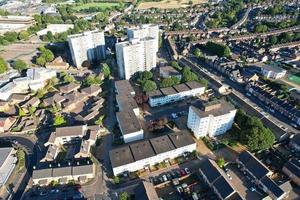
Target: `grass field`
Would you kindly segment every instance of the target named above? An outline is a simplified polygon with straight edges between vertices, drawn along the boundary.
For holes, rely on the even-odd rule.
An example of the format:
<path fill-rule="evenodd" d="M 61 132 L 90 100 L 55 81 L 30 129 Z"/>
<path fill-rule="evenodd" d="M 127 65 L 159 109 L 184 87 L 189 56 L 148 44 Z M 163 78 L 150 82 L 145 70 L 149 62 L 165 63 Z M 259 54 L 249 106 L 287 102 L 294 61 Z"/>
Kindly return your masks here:
<path fill-rule="evenodd" d="M 93 2 L 91 3 L 81 4 L 74 7 L 73 9 L 77 11 L 78 11 L 94 7 L 97 8 L 105 9 L 110 8 L 116 6 L 120 5 L 118 4 L 120 3 L 116 3 L 100 2 Z"/>
<path fill-rule="evenodd" d="M 138 9 L 145 9 L 154 8 L 167 9 L 178 8 L 185 7 L 189 6 L 189 0 L 163 0 L 159 2 L 144 2 L 139 4 Z M 206 3 L 209 1 L 205 0 L 192 0 L 194 5 L 197 4 Z"/>

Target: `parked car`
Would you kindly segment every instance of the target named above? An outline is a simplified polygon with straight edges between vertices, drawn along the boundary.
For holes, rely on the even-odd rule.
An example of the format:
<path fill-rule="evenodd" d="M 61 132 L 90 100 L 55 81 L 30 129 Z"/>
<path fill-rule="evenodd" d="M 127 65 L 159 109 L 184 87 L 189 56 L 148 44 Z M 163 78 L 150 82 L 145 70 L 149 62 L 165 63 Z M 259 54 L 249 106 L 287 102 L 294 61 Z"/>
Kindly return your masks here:
<path fill-rule="evenodd" d="M 179 194 L 181 194 L 183 192 L 183 188 L 181 186 L 177 186 L 176 188 Z"/>
<path fill-rule="evenodd" d="M 164 182 L 168 181 L 168 179 L 166 175 L 165 174 L 161 177 L 163 177 Z"/>
<path fill-rule="evenodd" d="M 185 170 L 181 169 L 180 172 L 181 176 L 185 176 L 187 174 Z"/>
<path fill-rule="evenodd" d="M 184 169 L 187 174 L 190 174 L 191 173 L 189 169 L 187 168 Z"/>

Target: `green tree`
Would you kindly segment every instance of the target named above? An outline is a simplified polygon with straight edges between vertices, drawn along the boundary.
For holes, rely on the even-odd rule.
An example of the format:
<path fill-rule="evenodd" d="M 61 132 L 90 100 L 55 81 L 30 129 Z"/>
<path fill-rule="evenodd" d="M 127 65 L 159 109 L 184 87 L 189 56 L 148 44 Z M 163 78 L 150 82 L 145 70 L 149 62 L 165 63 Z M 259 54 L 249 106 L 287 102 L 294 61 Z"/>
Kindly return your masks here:
<path fill-rule="evenodd" d="M 275 45 L 278 41 L 277 37 L 273 35 L 272 35 L 269 40 L 272 45 Z"/>
<path fill-rule="evenodd" d="M 153 76 L 152 72 L 148 71 L 145 71 L 140 74 L 140 79 L 146 81 L 144 80 L 148 80 L 152 78 Z"/>
<path fill-rule="evenodd" d="M 13 64 L 13 68 L 19 71 L 20 72 L 28 68 L 28 66 L 23 60 L 19 59 L 15 60 Z"/>
<path fill-rule="evenodd" d="M 150 80 L 146 80 L 142 85 L 142 88 L 144 92 L 149 92 L 153 91 L 157 89 L 156 83 L 155 82 Z"/>
<path fill-rule="evenodd" d="M 47 34 L 46 34 L 49 41 L 52 41 L 50 42 L 54 41 L 54 37 L 51 31 L 47 31 Z"/>
<path fill-rule="evenodd" d="M 69 74 L 65 74 L 63 77 L 63 81 L 66 83 L 70 83 L 75 81 L 74 77 L 73 76 Z"/>
<path fill-rule="evenodd" d="M 200 49 L 198 48 L 196 48 L 193 53 L 197 58 L 199 58 L 203 56 L 203 55 Z"/>
<path fill-rule="evenodd" d="M 58 116 L 55 116 L 53 125 L 56 126 L 61 126 L 66 124 L 66 122 L 65 118 L 61 115 L 56 115 Z"/>
<path fill-rule="evenodd" d="M 95 124 L 98 125 L 102 126 L 103 124 L 103 120 L 104 122 L 105 115 L 101 115 L 98 119 L 98 120 L 95 121 Z"/>
<path fill-rule="evenodd" d="M 3 34 L 5 35 L 4 36 L 7 41 L 11 43 L 12 43 L 18 40 L 18 33 L 14 32 L 7 32 Z"/>
<path fill-rule="evenodd" d="M 101 85 L 102 83 L 102 82 L 99 77 L 91 75 L 90 75 L 84 79 L 82 83 L 82 85 L 86 86 L 87 88 L 87 86 L 96 85 Z"/>
<path fill-rule="evenodd" d="M 201 80 L 200 78 L 198 82 L 203 85 L 207 90 L 208 86 L 208 81 L 206 79 L 202 78 Z"/>
<path fill-rule="evenodd" d="M 24 30 L 22 31 L 20 31 L 18 36 L 19 40 L 28 40 L 30 35 L 28 31 Z"/>
<path fill-rule="evenodd" d="M 115 184 L 119 184 L 120 183 L 120 179 L 119 176 L 114 176 L 113 179 L 113 183 Z"/>
<path fill-rule="evenodd" d="M 176 61 L 172 61 L 170 64 L 172 67 L 179 71 L 183 70 L 182 69 Z"/>
<path fill-rule="evenodd" d="M 209 43 L 208 41 L 204 47 L 206 50 L 207 51 L 211 53 L 212 54 L 216 55 L 220 57 L 229 57 L 231 55 L 231 51 L 229 47 L 227 45 L 216 43 L 209 41 Z"/>
<path fill-rule="evenodd" d="M 222 168 L 225 166 L 225 161 L 223 157 L 219 158 L 218 158 L 216 162 L 219 167 Z"/>
<path fill-rule="evenodd" d="M 183 82 L 196 81 L 198 80 L 198 76 L 193 72 L 192 73 L 191 68 L 186 66 L 186 67 L 183 68 L 182 79 Z"/>
<path fill-rule="evenodd" d="M 41 56 L 39 57 L 37 57 L 36 60 L 36 64 L 42 66 L 44 66 L 46 63 L 45 57 Z"/>
<path fill-rule="evenodd" d="M 267 26 L 262 24 L 259 24 L 254 27 L 254 32 L 257 33 L 262 33 L 267 31 L 268 29 L 268 27 Z"/>
<path fill-rule="evenodd" d="M 0 74 L 1 74 L 7 71 L 8 70 L 7 63 L 1 56 L 0 59 Z"/>
<path fill-rule="evenodd" d="M 111 74 L 110 68 L 109 68 L 108 64 L 104 63 L 103 62 L 101 72 L 103 73 L 105 78 L 109 78 L 110 74 Z"/>
<path fill-rule="evenodd" d="M 54 60 L 54 55 L 51 50 L 47 49 L 42 53 L 42 57 L 43 55 L 45 57 L 45 61 L 48 62 L 50 62 Z"/>
<path fill-rule="evenodd" d="M 164 88 L 166 87 L 170 87 L 176 85 L 180 83 L 180 79 L 179 78 L 175 76 L 172 76 L 168 78 L 164 78 L 161 83 L 160 86 L 160 87 Z"/>
<path fill-rule="evenodd" d="M 126 192 L 122 192 L 119 196 L 119 200 L 130 200 L 129 194 Z"/>

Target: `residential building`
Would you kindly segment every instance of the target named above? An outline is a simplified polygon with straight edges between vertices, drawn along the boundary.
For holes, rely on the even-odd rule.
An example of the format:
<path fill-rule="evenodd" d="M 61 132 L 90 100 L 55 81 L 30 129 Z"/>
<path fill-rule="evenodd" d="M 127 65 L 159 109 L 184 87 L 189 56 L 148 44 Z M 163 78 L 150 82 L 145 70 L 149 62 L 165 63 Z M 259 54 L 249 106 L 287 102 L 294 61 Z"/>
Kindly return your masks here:
<path fill-rule="evenodd" d="M 102 59 L 105 59 L 106 55 L 105 45 L 105 41 L 104 32 L 102 32 L 98 30 L 93 30 L 95 31 L 89 31 L 78 34 L 68 36 L 68 42 L 70 49 L 72 57 L 73 62 L 77 68 L 83 67 L 82 66 L 83 62 L 86 61 L 93 63 Z"/>
<path fill-rule="evenodd" d="M 4 34 L 6 32 L 13 31 L 18 32 L 24 30 L 25 30 L 34 24 L 34 18 L 30 16 L 16 16 L 10 15 L 8 16 L 0 16 L 0 34 Z"/>
<path fill-rule="evenodd" d="M 137 39 L 131 39 L 130 41 L 120 42 L 116 44 L 116 52 L 118 67 L 119 77 L 127 80 L 131 78 L 131 76 L 138 72 L 149 71 L 156 67 L 156 54 L 157 52 L 155 48 L 156 42 L 154 38 L 148 38 L 150 37 L 141 40 Z"/>
<path fill-rule="evenodd" d="M 10 129 L 16 121 L 16 117 L 10 116 L 12 117 L 1 117 L 0 120 L 0 133 L 3 133 L 9 130 L 10 130 Z"/>
<path fill-rule="evenodd" d="M 300 152 L 300 135 L 298 134 L 293 134 L 290 138 L 289 146 L 294 150 L 298 152 Z"/>
<path fill-rule="evenodd" d="M 74 27 L 74 25 L 72 24 L 50 24 L 46 26 L 48 27 L 37 32 L 37 35 L 40 36 L 45 35 L 49 32 L 50 32 L 54 35 L 58 33 L 60 33 L 68 31 L 69 29 L 73 29 Z"/>
<path fill-rule="evenodd" d="M 56 71 L 48 69 L 42 68 L 31 68 L 27 70 L 26 75 L 28 76 L 13 79 L 5 85 L 0 88 L 0 100 L 7 101 L 8 101 L 10 97 L 14 94 L 19 93 L 25 93 L 31 90 L 35 91 L 45 86 L 47 80 L 52 79 L 50 78 L 56 77 Z"/>
<path fill-rule="evenodd" d="M 6 147 L 4 148 L 0 148 L 0 186 L 4 185 L 13 171 L 15 167 L 17 161 L 17 157 L 15 156 L 16 152 L 16 151 L 14 148 L 10 147 Z"/>
<path fill-rule="evenodd" d="M 0 86 L 4 85 L 11 81 L 12 79 L 20 76 L 20 74 L 17 70 L 11 69 L 13 70 L 10 70 L 0 75 Z"/>
<path fill-rule="evenodd" d="M 282 170 L 285 175 L 289 177 L 292 181 L 293 182 L 299 186 L 300 186 L 300 163 L 299 161 L 295 159 L 291 159 L 291 160 L 286 162 L 283 167 Z"/>
<path fill-rule="evenodd" d="M 256 83 L 250 83 L 246 86 L 246 90 L 253 96 L 255 97 L 267 106 L 269 107 L 271 112 L 275 112 L 275 111 L 290 119 L 292 123 L 293 123 L 297 126 L 300 126 L 300 110 L 296 108 L 296 104 L 292 101 L 287 100 L 289 99 L 281 99 L 282 93 L 278 92 L 278 90 L 272 88 L 268 85 L 264 83 L 258 82 L 254 82 Z"/>
<path fill-rule="evenodd" d="M 124 142 L 126 143 L 134 141 L 143 139 L 144 136 L 142 127 L 141 126 L 137 117 L 140 113 L 139 108 L 134 98 L 135 92 L 130 84 L 128 80 L 121 80 L 115 82 L 116 96 L 117 106 L 119 110 L 116 114 L 120 130 L 123 136 Z M 130 121 L 132 123 L 127 123 Z"/>
<path fill-rule="evenodd" d="M 90 180 L 95 177 L 95 165 L 90 161 L 85 162 L 87 163 L 77 162 L 73 164 L 69 163 L 65 165 L 57 164 L 50 167 L 48 166 L 44 166 L 33 170 L 32 179 L 33 181 L 33 185 L 45 186 L 49 184 L 53 181 L 56 181 L 60 184 L 66 184 L 71 181 L 74 181 L 81 184 L 89 181 Z"/>
<path fill-rule="evenodd" d="M 150 37 L 150 38 L 154 38 L 155 40 L 156 45 L 154 47 L 155 52 L 159 51 L 158 50 L 159 42 L 159 27 L 158 25 L 150 24 L 144 24 L 137 27 L 132 28 L 128 28 L 127 31 L 128 40 L 134 39 L 134 38 L 142 40 L 143 39 Z"/>
<path fill-rule="evenodd" d="M 152 183 L 146 181 L 142 181 L 134 190 L 135 200 L 160 200 L 156 191 Z"/>
<path fill-rule="evenodd" d="M 206 159 L 199 167 L 199 171 L 201 175 L 205 181 L 213 190 L 218 197 L 222 200 L 232 200 L 232 199 L 237 200 L 241 200 L 245 199 L 240 196 L 240 195 L 231 184 L 230 180 L 228 180 L 227 176 L 224 171 L 221 170 L 218 166 L 216 162 L 210 159 Z"/>
<path fill-rule="evenodd" d="M 125 143 L 128 143 L 134 141 L 143 139 L 144 135 L 144 132 L 142 128 L 140 123 L 135 114 L 132 110 L 128 110 L 128 111 L 117 112 L 116 115 L 119 127 L 123 137 Z"/>
<path fill-rule="evenodd" d="M 160 68 L 159 66 L 159 71 L 160 77 L 164 78 L 177 77 L 180 81 L 182 76 L 180 72 L 175 69 L 171 66 L 161 66 Z"/>
<path fill-rule="evenodd" d="M 54 161 L 60 150 L 63 145 L 71 143 L 80 142 L 78 152 L 75 152 L 75 158 L 80 158 L 84 157 L 85 158 L 90 156 L 90 147 L 95 144 L 97 138 L 100 133 L 100 127 L 98 126 L 94 126 L 80 125 L 78 126 L 74 126 L 62 127 L 56 128 L 55 132 L 51 133 L 51 134 L 48 140 L 44 145 L 48 148 L 44 158 L 41 159 L 42 162 L 49 161 Z"/>
<path fill-rule="evenodd" d="M 63 60 L 61 56 L 57 57 L 52 61 L 45 64 L 45 67 L 48 69 L 52 69 L 65 70 L 69 68 L 69 64 Z"/>
<path fill-rule="evenodd" d="M 202 103 L 198 103 L 190 106 L 189 109 L 187 124 L 188 128 L 190 128 L 194 134 L 196 138 L 205 137 L 203 136 L 209 135 L 210 137 L 214 137 L 223 134 L 230 129 L 234 121 L 234 118 L 237 110 L 232 106 L 228 103 L 224 101 L 212 101 L 214 102 Z"/>
<path fill-rule="evenodd" d="M 240 153 L 236 161 L 237 162 L 240 169 L 248 174 L 252 178 L 254 183 L 259 186 L 262 190 L 268 194 L 271 199 L 276 200 L 280 200 L 285 198 L 287 194 L 287 192 L 282 190 L 270 177 L 273 173 L 260 161 L 252 154 L 251 153 L 247 151 L 242 151 L 244 152 Z"/>
<path fill-rule="evenodd" d="M 261 67 L 261 73 L 264 77 L 274 79 L 280 79 L 284 77 L 287 71 L 281 68 L 278 63 L 273 62 L 269 64 L 262 64 L 258 65 Z"/>
<path fill-rule="evenodd" d="M 191 152 L 196 150 L 196 144 L 194 140 L 191 135 L 187 132 L 176 132 L 168 135 L 155 138 L 148 140 L 144 140 L 136 142 L 120 147 L 114 149 L 109 152 L 110 159 L 113 170 L 115 176 L 122 173 L 129 172 L 133 172 L 139 170 L 144 169 L 161 162 L 164 162 L 182 155 L 187 152 Z"/>
<path fill-rule="evenodd" d="M 150 92 L 147 93 L 147 94 L 149 98 L 149 105 L 152 107 L 159 106 L 178 101 L 183 100 L 190 97 L 195 96 L 201 95 L 205 93 L 205 86 L 204 86 L 199 83 L 195 81 L 184 83 L 171 87 L 163 88 Z"/>

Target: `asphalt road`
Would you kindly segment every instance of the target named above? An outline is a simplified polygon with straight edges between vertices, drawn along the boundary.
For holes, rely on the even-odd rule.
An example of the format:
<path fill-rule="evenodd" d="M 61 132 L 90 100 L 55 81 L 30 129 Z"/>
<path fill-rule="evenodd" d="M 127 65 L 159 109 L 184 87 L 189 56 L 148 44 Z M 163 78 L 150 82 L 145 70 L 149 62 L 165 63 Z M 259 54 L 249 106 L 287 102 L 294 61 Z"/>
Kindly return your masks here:
<path fill-rule="evenodd" d="M 26 168 L 26 173 L 23 179 L 18 188 L 16 188 L 16 192 L 13 196 L 13 200 L 20 200 L 24 192 L 32 174 L 33 168 L 33 166 L 37 164 L 38 159 L 38 155 L 39 151 L 37 147 L 36 149 L 35 143 L 29 139 L 25 137 L 12 135 L 6 135 L 4 136 L 0 136 L 1 139 L 14 140 L 15 140 L 19 143 L 17 145 L 21 146 L 24 149 L 26 153 L 26 164 L 25 162 Z"/>

